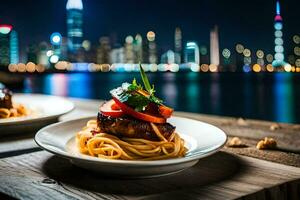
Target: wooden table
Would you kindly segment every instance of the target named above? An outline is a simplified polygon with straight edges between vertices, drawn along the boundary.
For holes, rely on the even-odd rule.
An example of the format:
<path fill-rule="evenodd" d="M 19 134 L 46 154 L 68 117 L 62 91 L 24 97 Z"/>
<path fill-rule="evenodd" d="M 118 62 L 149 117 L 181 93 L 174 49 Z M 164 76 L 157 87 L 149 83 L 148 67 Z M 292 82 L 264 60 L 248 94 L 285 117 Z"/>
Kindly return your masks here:
<path fill-rule="evenodd" d="M 300 199 L 300 125 L 276 124 L 269 122 L 214 116 L 177 112 L 176 115 L 183 116 L 211 123 L 223 129 L 228 135 L 229 139 L 233 136 L 239 136 L 248 146 L 244 148 L 232 148 L 225 146 L 220 152 L 199 161 L 197 165 L 178 174 L 158 178 L 140 179 L 122 179 L 110 178 L 81 169 L 72 165 L 69 161 L 53 155 L 37 147 L 33 140 L 34 133 L 3 137 L 0 140 L 0 199 L 16 198 L 21 199 L 289 199 Z M 59 119 L 61 121 L 87 116 L 95 115 L 100 101 L 72 99 L 76 106 L 75 110 Z M 258 150 L 254 147 L 258 140 L 267 136 L 276 139 L 278 143 L 278 150 Z M 269 128 L 275 126 L 275 131 Z"/>

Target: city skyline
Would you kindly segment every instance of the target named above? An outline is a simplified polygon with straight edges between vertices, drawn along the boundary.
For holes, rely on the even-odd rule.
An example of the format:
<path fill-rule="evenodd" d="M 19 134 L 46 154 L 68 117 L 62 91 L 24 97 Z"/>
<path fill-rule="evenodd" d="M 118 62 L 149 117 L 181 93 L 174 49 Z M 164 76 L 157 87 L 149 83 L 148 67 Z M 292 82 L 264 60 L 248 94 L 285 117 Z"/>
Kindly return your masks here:
<path fill-rule="evenodd" d="M 119 64 L 113 65 L 107 70 L 120 71 L 128 71 L 137 70 L 135 64 L 139 63 L 150 64 L 147 68 L 152 71 L 168 71 L 191 70 L 195 72 L 204 71 L 218 72 L 225 71 L 241 71 L 248 72 L 253 70 L 254 72 L 267 71 L 271 72 L 280 70 L 289 71 L 299 71 L 300 67 L 299 48 L 300 36 L 296 34 L 289 39 L 283 40 L 286 33 L 281 12 L 279 0 L 275 1 L 273 7 L 274 25 L 275 31 L 272 36 L 274 43 L 273 50 L 269 51 L 259 47 L 251 48 L 251 45 L 238 41 L 234 42 L 230 46 L 224 47 L 224 41 L 228 42 L 220 32 L 217 24 L 212 27 L 209 31 L 209 42 L 201 43 L 194 39 L 187 39 L 182 36 L 186 33 L 179 27 L 174 28 L 173 37 L 173 41 L 168 49 L 159 44 L 160 35 L 153 29 L 148 30 L 146 34 L 140 33 L 126 35 L 126 37 L 120 39 L 117 34 L 111 34 L 108 36 L 100 36 L 97 42 L 91 41 L 85 33 L 83 29 L 83 25 L 90 22 L 84 19 L 85 13 L 90 14 L 82 0 L 67 0 L 65 6 L 65 18 L 66 30 L 61 32 L 52 32 L 46 41 L 39 41 L 26 47 L 26 55 L 23 55 L 19 61 L 14 55 L 18 53 L 20 39 L 19 34 L 13 26 L 2 24 L 1 45 L 1 49 L 7 56 L 2 60 L 4 65 L 13 64 L 8 67 L 9 71 L 30 71 L 34 72 L 39 64 L 42 70 L 69 70 L 102 71 L 101 64 Z M 288 41 L 288 49 L 284 47 L 285 42 L 282 41 Z M 151 64 L 163 64 L 162 65 L 151 66 Z M 287 51 L 286 61 L 284 51 Z M 131 67 L 125 64 L 133 64 Z M 4 32 L 10 29 L 8 33 Z M 289 44 L 292 40 L 292 45 Z"/>
<path fill-rule="evenodd" d="M 154 30 L 157 34 L 157 42 L 161 48 L 158 50 L 164 52 L 169 49 L 173 49 L 173 35 L 174 29 L 178 26 L 182 29 L 184 41 L 191 40 L 197 41 L 199 45 L 209 45 L 209 31 L 216 23 L 219 27 L 220 41 L 220 47 L 233 49 L 235 43 L 241 42 L 250 48 L 262 49 L 269 51 L 273 51 L 273 38 L 266 36 L 273 34 L 273 28 L 272 23 L 274 16 L 274 9 L 275 1 L 260 2 L 256 4 L 255 2 L 246 4 L 232 13 L 227 4 L 213 1 L 209 2 L 197 2 L 191 1 L 181 9 L 177 9 L 174 13 L 170 12 L 170 16 L 162 20 L 158 24 L 154 22 L 158 16 L 166 16 L 160 11 L 167 7 L 171 10 L 183 5 L 180 1 L 173 5 L 169 0 L 159 4 L 155 1 L 152 1 L 153 4 L 157 3 L 158 7 L 153 11 L 153 5 L 147 5 L 149 9 L 141 9 L 145 14 L 141 16 L 139 20 L 135 20 L 135 26 L 127 23 L 125 28 L 122 22 L 116 25 L 115 21 L 116 16 L 121 15 L 119 21 L 127 20 L 141 12 L 139 8 L 135 13 L 126 12 L 126 17 L 117 12 L 120 8 L 108 9 L 109 10 L 116 10 L 116 12 L 106 12 L 105 16 L 97 20 L 100 9 L 109 8 L 113 6 L 108 1 L 83 1 L 85 10 L 83 18 L 86 23 L 83 24 L 84 39 L 89 39 L 93 43 L 97 42 L 100 36 L 110 35 L 116 32 L 121 43 L 128 34 L 133 35 L 140 32 L 144 37 L 149 30 Z M 13 5 L 13 1 L 5 2 L 0 9 L 4 13 L 0 23 L 6 23 L 13 24 L 14 28 L 18 31 L 19 35 L 22 52 L 24 51 L 24 47 L 35 40 L 43 41 L 48 39 L 50 34 L 55 31 L 61 32 L 63 36 L 67 36 L 66 25 L 62 19 L 66 19 L 65 6 L 68 1 L 52 1 L 42 5 L 38 2 L 31 0 L 28 4 L 35 2 L 36 6 L 28 8 L 25 4 L 26 16 L 17 19 L 19 7 L 15 7 L 16 15 L 12 16 L 8 9 Z M 284 37 L 291 37 L 299 32 L 296 27 L 300 27 L 299 22 L 293 17 L 296 14 L 294 6 L 300 4 L 295 1 L 284 2 L 282 9 L 285 22 L 284 33 Z M 46 17 L 41 12 L 42 16 L 37 19 L 31 13 L 43 7 L 48 6 L 46 13 L 50 12 L 55 13 Z M 124 2 L 116 1 L 120 5 L 125 6 L 124 9 L 129 11 L 133 5 L 137 8 L 144 6 L 134 1 L 128 1 Z M 252 16 L 254 11 L 259 11 L 262 7 L 266 11 L 258 17 Z M 238 19 L 233 19 L 234 16 L 239 14 L 239 12 L 246 12 L 240 17 L 245 19 L 241 24 Z M 21 31 L 29 29 L 25 24 L 33 23 L 34 29 L 30 28 L 27 32 Z M 231 29 L 234 24 L 239 24 L 239 30 Z M 184 8 L 189 9 L 190 12 L 182 14 L 180 13 Z M 156 16 L 143 16 L 148 14 L 151 9 Z M 211 10 L 214 14 L 210 14 L 205 11 L 201 12 L 204 8 Z M 255 37 L 256 33 L 263 32 L 260 38 Z M 195 8 L 191 9 L 192 6 L 198 8 L 201 14 L 195 12 Z M 140 28 L 141 21 L 145 21 L 142 28 Z M 249 12 L 255 4 L 257 8 Z M 209 19 L 203 20 L 203 16 L 209 17 Z M 23 21 L 25 23 L 20 26 L 19 23 Z M 243 35 L 244 38 L 239 38 L 238 35 Z M 220 6 L 224 7 L 223 11 L 220 10 Z M 166 23 L 167 19 L 174 19 Z M 115 13 L 115 18 L 112 18 L 113 13 Z M 93 26 L 94 23 L 100 25 L 98 26 Z M 238 8 L 239 2 L 235 6 Z M 97 7 L 99 11 L 94 11 Z M 178 14 L 182 16 L 178 19 Z M 123 31 L 118 31 L 121 27 Z M 287 8 L 291 11 L 286 12 Z M 228 25 L 224 26 L 225 21 Z M 249 15 L 249 19 L 245 18 Z M 162 28 L 167 23 L 168 25 Z M 227 21 L 230 17 L 231 20 Z M 265 41 L 264 43 L 259 41 Z"/>

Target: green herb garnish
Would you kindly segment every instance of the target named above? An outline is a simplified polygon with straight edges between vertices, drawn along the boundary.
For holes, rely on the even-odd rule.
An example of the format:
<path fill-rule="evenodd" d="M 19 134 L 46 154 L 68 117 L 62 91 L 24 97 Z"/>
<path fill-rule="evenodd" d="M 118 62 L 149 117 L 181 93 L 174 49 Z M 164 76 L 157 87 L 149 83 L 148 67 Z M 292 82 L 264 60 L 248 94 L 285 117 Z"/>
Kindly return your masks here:
<path fill-rule="evenodd" d="M 155 92 L 154 85 L 151 86 L 148 78 L 143 68 L 140 63 L 139 68 L 140 66 L 140 72 L 144 86 L 148 94 L 146 95 L 142 93 L 143 88 L 142 85 L 138 84 L 135 78 L 132 82 L 131 84 L 127 83 L 123 83 L 122 86 L 117 88 L 110 91 L 113 97 L 117 98 L 122 102 L 124 102 L 134 109 L 139 112 L 144 111 L 147 106 L 152 102 L 157 104 L 162 105 L 163 101 L 154 95 Z"/>
<path fill-rule="evenodd" d="M 150 96 L 155 92 L 154 87 L 154 85 L 152 85 L 152 89 L 150 83 L 146 74 L 141 64 L 141 63 L 139 64 L 141 77 L 144 84 L 146 90 L 150 95 Z"/>
<path fill-rule="evenodd" d="M 140 69 L 140 72 L 145 88 L 149 94 L 150 95 L 149 97 L 150 101 L 151 101 L 157 104 L 162 104 L 163 102 L 162 100 L 154 96 L 155 91 L 154 86 L 153 84 L 151 88 L 151 86 L 148 78 L 141 64 L 139 65 Z"/>

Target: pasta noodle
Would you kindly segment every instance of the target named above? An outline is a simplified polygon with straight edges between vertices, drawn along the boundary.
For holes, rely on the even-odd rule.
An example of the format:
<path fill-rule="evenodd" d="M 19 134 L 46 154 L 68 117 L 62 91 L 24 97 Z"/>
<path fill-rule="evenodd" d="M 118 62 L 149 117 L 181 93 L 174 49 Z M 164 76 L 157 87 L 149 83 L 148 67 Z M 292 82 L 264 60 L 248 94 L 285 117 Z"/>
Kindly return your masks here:
<path fill-rule="evenodd" d="M 171 158 L 182 157 L 186 154 L 187 150 L 184 146 L 184 140 L 175 132 L 170 136 L 168 140 L 161 134 L 155 124 L 151 123 L 152 128 L 157 135 L 160 141 L 154 141 L 138 138 L 119 138 L 111 134 L 103 133 L 98 129 L 96 120 L 90 120 L 84 128 L 76 134 L 76 138 L 78 147 L 80 152 L 86 154 L 97 157 L 101 158 L 110 159 L 133 160 L 159 160 Z"/>
<path fill-rule="evenodd" d="M 7 109 L 9 108 L 0 108 L 0 119 L 3 118 L 17 117 L 26 116 L 30 114 L 30 112 L 26 107 L 21 104 L 15 104 L 14 103 L 13 108 Z"/>

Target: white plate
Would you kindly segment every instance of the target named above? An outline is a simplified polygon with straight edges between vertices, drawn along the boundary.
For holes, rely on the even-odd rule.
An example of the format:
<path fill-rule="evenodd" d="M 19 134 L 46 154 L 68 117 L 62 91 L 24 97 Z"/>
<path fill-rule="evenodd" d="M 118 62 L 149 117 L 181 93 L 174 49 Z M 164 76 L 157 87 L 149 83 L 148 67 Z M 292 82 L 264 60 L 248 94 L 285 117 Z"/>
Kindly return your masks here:
<path fill-rule="evenodd" d="M 40 130 L 35 136 L 35 140 L 38 145 L 44 149 L 55 154 L 69 159 L 74 164 L 83 168 L 99 172 L 105 175 L 123 177 L 148 177 L 165 175 L 181 171 L 195 165 L 199 159 L 210 155 L 218 151 L 224 144 L 227 138 L 226 134 L 218 128 L 212 125 L 202 122 L 190 119 L 178 117 L 173 117 L 168 121 L 172 124 L 176 126 L 176 130 L 185 141 L 188 152 L 186 156 L 182 158 L 180 158 L 152 161 L 135 161 L 113 160 L 103 159 L 82 154 L 78 152 L 75 140 L 75 133 L 81 129 L 91 117 L 69 121 L 57 123 L 46 127 Z"/>
<path fill-rule="evenodd" d="M 57 122 L 58 117 L 69 112 L 74 108 L 74 104 L 64 98 L 55 96 L 36 94 L 14 94 L 12 98 L 13 103 L 20 103 L 31 110 L 34 113 L 24 117 L 16 117 L 12 118 L 0 119 L 0 134 L 15 133 L 22 131 L 23 133 L 40 129 L 42 127 L 52 123 Z"/>

